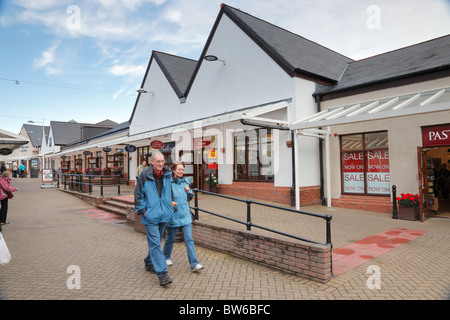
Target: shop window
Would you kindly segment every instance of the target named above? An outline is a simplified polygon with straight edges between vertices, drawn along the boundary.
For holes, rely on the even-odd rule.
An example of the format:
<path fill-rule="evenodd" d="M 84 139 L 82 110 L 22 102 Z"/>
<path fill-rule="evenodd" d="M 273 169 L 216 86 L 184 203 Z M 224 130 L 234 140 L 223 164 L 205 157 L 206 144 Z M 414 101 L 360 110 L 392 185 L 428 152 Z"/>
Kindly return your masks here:
<path fill-rule="evenodd" d="M 234 135 L 234 180 L 255 181 L 273 181 L 273 160 L 272 137 L 272 133 L 271 129 L 258 129 L 256 130 L 250 130 L 243 132 L 239 132 Z"/>
<path fill-rule="evenodd" d="M 367 133 L 341 136 L 341 142 L 342 186 L 343 193 L 390 195 L 390 173 L 388 143 L 388 136 L 387 132 L 376 132 L 374 133 Z"/>

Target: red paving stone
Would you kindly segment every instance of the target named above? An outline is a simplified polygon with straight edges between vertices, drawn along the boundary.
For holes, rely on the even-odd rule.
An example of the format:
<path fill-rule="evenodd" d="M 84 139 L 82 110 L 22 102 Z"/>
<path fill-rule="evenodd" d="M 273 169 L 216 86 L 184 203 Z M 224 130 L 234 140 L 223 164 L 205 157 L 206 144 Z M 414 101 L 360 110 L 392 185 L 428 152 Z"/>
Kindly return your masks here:
<path fill-rule="evenodd" d="M 358 241 L 332 251 L 333 273 L 336 276 L 349 271 L 356 267 L 365 263 L 381 255 L 426 233 L 427 231 L 407 229 L 403 228 L 393 228 L 386 231 Z"/>
<path fill-rule="evenodd" d="M 87 210 L 80 210 L 80 212 L 87 214 L 98 220 L 102 221 L 106 223 L 123 222 L 127 220 L 120 217 L 115 214 L 103 210 L 97 209 L 89 209 Z"/>

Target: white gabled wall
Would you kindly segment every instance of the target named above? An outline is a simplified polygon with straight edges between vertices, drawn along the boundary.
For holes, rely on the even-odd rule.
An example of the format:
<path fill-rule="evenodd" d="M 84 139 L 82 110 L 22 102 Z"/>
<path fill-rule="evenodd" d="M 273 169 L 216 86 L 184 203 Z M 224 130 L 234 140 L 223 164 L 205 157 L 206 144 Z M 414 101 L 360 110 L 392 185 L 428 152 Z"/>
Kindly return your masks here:
<path fill-rule="evenodd" d="M 230 111 L 293 97 L 294 89 L 292 79 L 288 74 L 233 22 L 225 15 L 223 15 L 206 54 L 214 55 L 227 62 L 224 66 L 221 61 L 203 61 L 185 103 L 188 107 L 183 116 L 196 119 L 226 111 Z"/>
<path fill-rule="evenodd" d="M 315 84 L 310 81 L 291 77 L 227 16 L 223 15 L 208 48 L 207 53 L 226 61 L 225 65 L 220 61 L 202 61 L 185 103 L 181 103 L 157 62 L 153 60 L 144 83 L 144 89 L 155 93 L 141 94 L 130 127 L 130 135 L 184 122 L 192 121 L 219 114 L 290 98 L 292 102 L 288 109 L 288 118 L 291 122 L 316 112 L 312 94 L 315 90 Z M 311 138 L 301 138 L 300 159 L 302 165 L 300 169 L 301 177 L 300 186 L 319 185 L 317 139 Z M 286 147 L 286 140 L 290 140 L 290 133 L 281 130 L 275 148 L 280 152 L 275 158 L 275 186 L 292 186 L 292 149 Z M 232 183 L 233 165 L 220 166 L 219 173 L 222 183 Z M 229 125 L 223 124 L 222 131 Z M 249 130 L 254 127 L 242 127 Z"/>

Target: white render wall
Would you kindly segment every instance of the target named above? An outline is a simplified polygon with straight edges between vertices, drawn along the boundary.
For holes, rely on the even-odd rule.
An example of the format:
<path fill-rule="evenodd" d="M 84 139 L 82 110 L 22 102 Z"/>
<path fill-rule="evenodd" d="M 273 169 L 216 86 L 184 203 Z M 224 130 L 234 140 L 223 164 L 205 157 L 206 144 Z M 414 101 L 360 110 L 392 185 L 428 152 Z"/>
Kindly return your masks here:
<path fill-rule="evenodd" d="M 130 135 L 228 112 L 291 98 L 292 102 L 288 109 L 287 113 L 283 110 L 260 116 L 264 116 L 292 122 L 317 112 L 312 94 L 315 89 L 315 83 L 306 80 L 291 77 L 249 37 L 224 14 L 205 55 L 215 55 L 226 62 L 225 66 L 221 61 L 202 61 L 200 67 L 185 103 L 181 103 L 156 61 L 153 60 L 144 84 L 144 89 L 155 93 L 141 94 L 130 127 Z M 302 137 L 299 150 L 301 186 L 319 185 L 318 139 Z M 275 173 L 274 186 L 292 186 L 292 149 L 286 146 L 286 142 L 291 140 L 290 131 L 279 131 L 278 140 L 274 144 L 276 152 L 274 161 Z M 226 150 L 227 156 L 233 158 L 233 140 L 225 134 L 227 129 L 238 128 L 248 130 L 256 127 L 244 126 L 237 121 L 212 127 L 222 132 L 227 143 Z M 231 184 L 233 176 L 233 165 L 227 163 L 218 167 L 220 183 Z M 210 131 L 211 127 L 202 129 Z"/>

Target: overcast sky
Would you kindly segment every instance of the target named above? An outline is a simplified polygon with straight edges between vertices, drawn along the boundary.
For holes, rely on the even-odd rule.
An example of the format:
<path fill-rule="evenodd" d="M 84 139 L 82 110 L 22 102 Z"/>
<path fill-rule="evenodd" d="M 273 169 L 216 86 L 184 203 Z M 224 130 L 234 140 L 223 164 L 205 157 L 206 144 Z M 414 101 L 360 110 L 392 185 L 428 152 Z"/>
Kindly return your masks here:
<path fill-rule="evenodd" d="M 223 1 L 211 0 L 0 0 L 0 128 L 17 134 L 27 120 L 42 121 L 49 125 L 50 120 L 96 123 L 109 118 L 119 123 L 129 120 L 152 50 L 165 52 L 198 60 Z M 245 0 L 239 1 L 231 0 L 224 3 L 316 42 L 351 58 L 360 59 L 445 35 L 450 34 L 450 0 L 371 0 Z"/>

